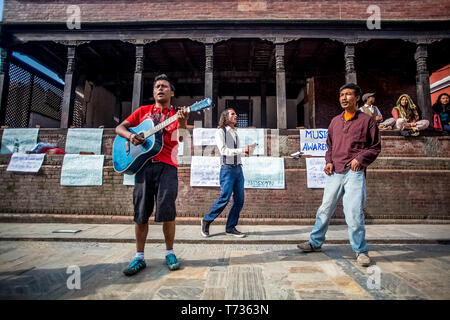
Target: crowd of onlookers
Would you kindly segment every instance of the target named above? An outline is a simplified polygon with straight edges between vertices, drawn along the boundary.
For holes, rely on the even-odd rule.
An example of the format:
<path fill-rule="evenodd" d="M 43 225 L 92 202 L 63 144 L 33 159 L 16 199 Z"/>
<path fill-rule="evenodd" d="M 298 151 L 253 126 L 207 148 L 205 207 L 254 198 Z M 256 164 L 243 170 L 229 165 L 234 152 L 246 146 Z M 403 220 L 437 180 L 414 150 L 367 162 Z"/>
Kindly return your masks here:
<path fill-rule="evenodd" d="M 378 108 L 374 105 L 375 99 L 375 93 L 367 93 L 362 96 L 362 98 L 364 105 L 359 109 L 363 112 L 374 117 L 378 124 L 379 130 L 399 130 L 403 136 L 417 136 L 421 130 L 428 128 L 430 124 L 428 120 L 422 119 L 420 110 L 414 103 L 410 96 L 406 94 L 401 94 L 391 112 L 393 116 L 383 121 L 383 117 Z M 432 107 L 434 115 L 433 120 L 433 126 L 436 130 L 450 132 L 450 96 L 446 93 L 441 93 Z"/>

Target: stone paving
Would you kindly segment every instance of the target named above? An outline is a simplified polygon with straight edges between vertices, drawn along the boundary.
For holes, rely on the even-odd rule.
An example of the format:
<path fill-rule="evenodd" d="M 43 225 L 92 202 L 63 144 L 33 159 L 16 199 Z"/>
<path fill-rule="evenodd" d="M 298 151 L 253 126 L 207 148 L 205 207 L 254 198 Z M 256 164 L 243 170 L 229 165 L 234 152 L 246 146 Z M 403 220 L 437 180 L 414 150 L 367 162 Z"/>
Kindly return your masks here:
<path fill-rule="evenodd" d="M 164 244 L 150 242 L 146 247 L 147 268 L 132 277 L 123 276 L 122 270 L 134 256 L 135 246 L 131 243 L 44 241 L 10 241 L 3 238 L 0 242 L 0 299 L 83 299 L 222 300 L 251 300 L 352 299 L 366 300 L 401 299 L 450 299 L 450 246 L 435 244 L 372 244 L 370 253 L 374 264 L 367 269 L 357 265 L 349 244 L 328 244 L 323 247 L 323 252 L 306 254 L 302 253 L 292 244 L 254 244 L 176 243 L 175 251 L 181 263 L 181 269 L 170 273 L 164 263 Z M 80 289 L 68 289 L 75 283 L 72 276 L 77 273 L 67 272 L 72 265 L 80 268 Z"/>
<path fill-rule="evenodd" d="M 0 240 L 44 240 L 59 241 L 63 240 L 72 241 L 115 242 L 122 242 L 135 243 L 134 224 L 76 224 L 54 223 L 0 223 Z M 248 237 L 240 239 L 225 235 L 225 225 L 213 223 L 210 228 L 211 237 L 204 239 L 200 233 L 200 218 L 197 225 L 177 225 L 175 241 L 179 243 L 197 243 L 220 244 L 227 243 L 234 244 L 238 243 L 253 244 L 296 244 L 300 241 L 307 241 L 313 226 L 297 225 L 239 225 L 237 229 L 248 234 Z M 450 224 L 393 224 L 389 225 L 366 225 L 366 238 L 369 243 L 424 243 L 433 244 L 450 243 Z M 327 243 L 348 244 L 348 230 L 346 225 L 330 225 L 326 237 Z M 152 243 L 164 243 L 161 224 L 150 224 L 149 228 L 148 241 Z M 76 229 L 82 231 L 74 234 L 53 232 L 61 229 Z"/>

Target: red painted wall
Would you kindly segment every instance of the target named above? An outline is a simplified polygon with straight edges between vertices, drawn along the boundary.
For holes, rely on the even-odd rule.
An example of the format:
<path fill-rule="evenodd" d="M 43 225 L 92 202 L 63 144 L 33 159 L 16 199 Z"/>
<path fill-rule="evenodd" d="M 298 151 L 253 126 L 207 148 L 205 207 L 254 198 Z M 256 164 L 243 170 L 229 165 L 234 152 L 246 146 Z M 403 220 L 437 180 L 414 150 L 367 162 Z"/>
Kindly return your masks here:
<path fill-rule="evenodd" d="M 430 77 L 430 86 L 434 83 L 445 78 L 450 76 L 450 65 L 448 65 L 444 67 L 433 73 Z M 432 106 L 437 100 L 438 96 L 442 93 L 446 93 L 450 95 L 450 85 L 449 85 L 444 88 L 439 90 L 432 93 L 431 94 L 431 100 Z"/>

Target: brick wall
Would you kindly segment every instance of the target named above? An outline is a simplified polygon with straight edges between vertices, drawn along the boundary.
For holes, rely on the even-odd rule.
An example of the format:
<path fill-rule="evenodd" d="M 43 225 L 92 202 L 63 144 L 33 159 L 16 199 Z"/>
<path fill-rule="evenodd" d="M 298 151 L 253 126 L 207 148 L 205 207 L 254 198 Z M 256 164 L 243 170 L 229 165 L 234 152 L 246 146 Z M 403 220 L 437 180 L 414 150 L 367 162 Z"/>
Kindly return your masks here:
<path fill-rule="evenodd" d="M 171 0 L 137 1 L 115 0 L 116 1 L 90 0 L 75 1 L 69 0 L 52 1 L 36 0 L 5 0 L 3 21 L 8 23 L 17 22 L 66 22 L 68 16 L 66 12 L 68 5 L 78 5 L 81 10 L 81 22 L 152 21 L 177 20 L 210 20 L 233 19 L 322 19 L 345 20 L 365 20 L 371 15 L 366 12 L 370 5 L 378 5 L 381 10 L 381 16 L 383 20 L 447 20 L 450 9 L 450 2 L 440 0 L 409 0 L 406 5 L 403 1 L 385 0 L 381 1 L 341 0 L 240 0 L 226 0 L 222 1 L 210 0 Z"/>
<path fill-rule="evenodd" d="M 2 202 L 0 206 L 0 212 L 5 213 L 75 214 L 82 216 L 87 215 L 126 216 L 131 218 L 133 213 L 132 198 L 133 187 L 122 185 L 123 177 L 112 169 L 111 156 L 107 157 L 103 173 L 103 185 L 90 187 L 64 187 L 60 185 L 60 177 L 62 156 L 48 156 L 39 174 L 21 174 L 5 172 L 9 157 L 2 154 L 0 168 Z M 420 159 L 415 161 L 415 170 L 392 168 L 394 163 L 387 159 L 380 159 L 382 163 L 367 171 L 367 219 L 450 219 L 448 208 L 450 204 L 447 186 L 450 175 L 450 166 L 448 160 L 439 163 L 441 169 L 433 168 L 433 162 L 428 162 L 426 168 Z M 313 219 L 321 202 L 323 189 L 306 189 L 306 173 L 304 159 L 289 163 L 290 167 L 285 170 L 286 190 L 267 190 L 245 189 L 245 205 L 240 217 L 250 220 L 274 220 L 280 223 L 287 219 Z M 219 194 L 219 188 L 190 187 L 190 167 L 179 167 L 179 193 L 177 201 L 177 211 L 180 218 L 200 218 L 210 207 Z M 342 207 L 339 205 L 335 218 L 343 218 Z M 225 218 L 228 210 L 220 217 Z"/>
<path fill-rule="evenodd" d="M 450 220 L 448 189 L 448 182 L 450 178 L 450 136 L 421 136 L 414 138 L 406 138 L 399 136 L 382 136 L 383 153 L 367 171 L 367 203 L 366 216 L 369 221 L 376 222 L 384 221 L 393 222 L 424 221 L 437 220 L 446 221 Z M 133 187 L 123 185 L 123 176 L 113 171 L 110 144 L 114 136 L 111 129 L 105 129 L 104 144 L 103 149 L 106 154 L 103 175 L 103 185 L 88 187 L 64 187 L 60 185 L 61 168 L 63 156 L 47 156 L 42 168 L 38 174 L 22 174 L 5 172 L 11 155 L 0 155 L 0 192 L 2 199 L 0 206 L 0 213 L 23 214 L 41 214 L 39 222 L 55 215 L 68 216 L 77 214 L 79 219 L 88 217 L 97 222 L 109 222 L 112 217 L 121 217 L 125 219 L 120 221 L 130 221 L 133 213 L 132 198 Z M 323 195 L 323 189 L 307 189 L 305 160 L 285 158 L 285 178 L 286 186 L 285 190 L 245 189 L 246 202 L 241 215 L 244 223 L 311 223 Z M 190 166 L 181 164 L 179 170 L 179 193 L 177 201 L 178 220 L 188 223 L 197 223 L 199 219 L 210 207 L 219 194 L 219 188 L 190 187 Z M 64 136 L 64 129 L 41 129 L 39 139 L 53 137 L 53 141 L 63 141 L 55 135 Z M 294 130 L 289 130 L 286 137 L 289 153 L 298 150 L 298 135 L 292 134 Z M 334 221 L 343 222 L 342 206 L 339 206 Z M 227 209 L 221 217 L 225 219 Z"/>

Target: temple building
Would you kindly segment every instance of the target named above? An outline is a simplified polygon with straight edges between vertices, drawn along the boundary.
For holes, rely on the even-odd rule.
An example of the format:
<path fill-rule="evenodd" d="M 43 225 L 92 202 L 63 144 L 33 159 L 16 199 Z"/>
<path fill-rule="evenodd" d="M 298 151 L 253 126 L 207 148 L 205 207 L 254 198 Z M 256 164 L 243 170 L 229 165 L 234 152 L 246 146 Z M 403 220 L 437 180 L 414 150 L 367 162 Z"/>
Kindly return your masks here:
<path fill-rule="evenodd" d="M 175 83 L 174 106 L 187 106 L 206 97 L 212 97 L 213 107 L 203 112 L 190 114 L 189 127 L 215 128 L 222 110 L 231 106 L 238 112 L 240 128 L 262 128 L 266 134 L 264 156 L 283 158 L 285 188 L 280 190 L 262 189 L 245 189 L 246 202 L 240 220 L 244 223 L 299 223 L 312 224 L 324 190 L 307 188 L 305 158 L 293 159 L 289 155 L 299 150 L 299 128 L 326 129 L 332 118 L 343 111 L 337 99 L 339 88 L 347 82 L 357 83 L 364 93 L 375 92 L 377 105 L 386 120 L 401 94 L 408 94 L 421 111 L 422 117 L 432 123 L 431 94 L 448 86 L 446 66 L 450 65 L 450 1 L 434 0 L 384 1 L 338 0 L 167 0 L 137 1 L 115 0 L 68 1 L 4 0 L 3 15 L 0 25 L 0 125 L 4 128 L 39 128 L 39 140 L 53 143 L 64 149 L 68 128 L 103 128 L 102 153 L 105 157 L 102 186 L 78 187 L 63 187 L 60 183 L 63 156 L 47 155 L 38 175 L 14 174 L 5 170 L 12 155 L 0 154 L 0 192 L 3 196 L 0 205 L 0 221 L 95 221 L 130 222 L 133 214 L 132 187 L 124 184 L 122 175 L 113 170 L 111 151 L 115 133 L 114 128 L 139 106 L 153 103 L 152 86 L 155 75 L 166 73 Z M 416 222 L 449 223 L 450 136 L 436 131 L 431 127 L 416 137 L 404 137 L 396 130 L 381 131 L 382 150 L 378 158 L 367 170 L 367 199 L 366 218 L 368 222 L 395 223 Z M 198 223 L 217 196 L 220 188 L 190 186 L 190 160 L 180 159 L 177 207 L 178 222 Z M 27 56 L 54 72 L 55 76 L 26 64 L 19 56 Z M 437 72 L 445 77 L 437 79 L 430 88 L 430 75 Z M 338 207 L 336 218 L 344 224 L 342 206 Z M 183 154 L 189 157 L 199 150 L 195 146 Z"/>
<path fill-rule="evenodd" d="M 397 1 L 385 1 L 379 6 L 372 6 L 366 1 L 244 0 L 216 1 L 109 1 L 93 1 L 77 4 L 72 1 L 42 1 L 5 0 L 1 30 L 2 64 L 0 80 L 1 97 L 0 124 L 12 127 L 27 127 L 39 124 L 43 127 L 113 127 L 139 106 L 152 102 L 152 82 L 155 75 L 165 73 L 176 82 L 175 106 L 188 105 L 205 96 L 213 97 L 216 107 L 204 114 L 191 117 L 190 124 L 201 119 L 203 127 L 215 127 L 221 110 L 232 105 L 239 114 L 241 127 L 292 129 L 297 127 L 326 128 L 330 120 L 340 109 L 337 100 L 337 89 L 346 82 L 357 82 L 365 92 L 377 92 L 377 104 L 384 116 L 388 116 L 399 94 L 408 93 L 422 110 L 424 118 L 431 120 L 429 74 L 449 64 L 449 2 L 434 0 L 410 1 L 407 6 L 399 6 Z M 12 51 L 25 54 L 57 73 L 65 81 L 63 85 L 26 66 L 13 56 Z"/>

